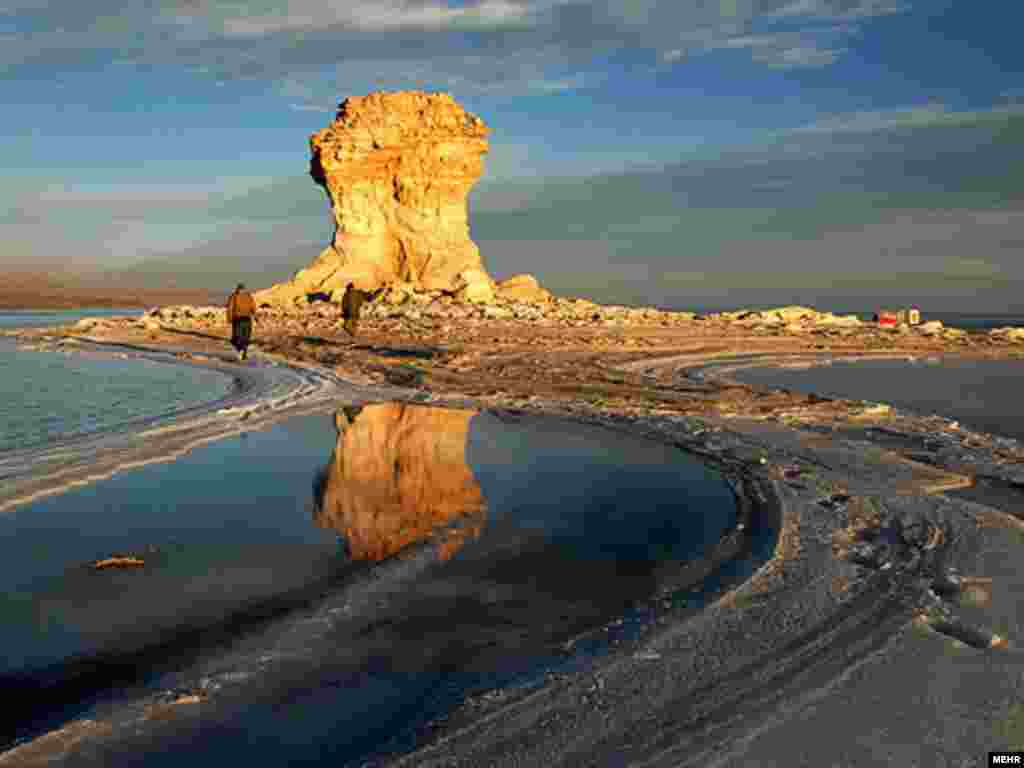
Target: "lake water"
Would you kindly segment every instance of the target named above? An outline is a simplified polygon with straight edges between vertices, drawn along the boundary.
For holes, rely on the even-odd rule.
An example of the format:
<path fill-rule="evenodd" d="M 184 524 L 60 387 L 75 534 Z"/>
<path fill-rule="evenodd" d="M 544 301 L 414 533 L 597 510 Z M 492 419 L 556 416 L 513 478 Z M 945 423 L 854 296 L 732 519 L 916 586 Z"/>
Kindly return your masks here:
<path fill-rule="evenodd" d="M 197 367 L 139 359 L 126 360 L 107 356 L 91 356 L 73 352 L 19 350 L 13 338 L 0 338 L 0 452 L 39 446 L 60 438 L 112 429 L 133 419 L 168 416 L 191 404 L 216 400 L 226 395 L 233 386 L 232 378 L 222 373 Z M 111 310 L 80 310 L 64 312 L 32 312 L 0 313 L 0 328 L 37 327 L 72 323 L 85 316 L 124 314 L 139 314 L 135 311 Z"/>
<path fill-rule="evenodd" d="M 922 317 L 924 321 L 938 320 L 947 326 L 972 331 L 984 332 L 994 328 L 1011 326 L 1016 327 L 1024 327 L 1024 314 L 1016 313 L 994 314 L 990 313 L 940 312 L 929 311 L 926 307 L 922 307 Z M 743 306 L 691 303 L 670 303 L 665 304 L 666 309 L 678 311 L 688 311 L 700 314 L 713 314 L 723 312 L 733 312 L 741 310 L 778 308 L 780 304 L 762 305 L 752 304 Z M 839 315 L 853 314 L 866 323 L 871 321 L 876 310 L 853 310 L 839 306 L 825 304 L 817 305 L 809 305 L 821 311 L 829 311 Z M 900 308 L 904 305 L 892 304 L 883 306 Z"/>
<path fill-rule="evenodd" d="M 924 313 L 923 320 L 939 320 L 947 326 L 976 331 L 985 331 L 995 328 L 1011 326 L 1018 327 L 1024 327 L 1024 315 L 1018 314 L 1006 314 L 998 315 L 978 313 L 974 314 L 968 313 Z M 863 319 L 871 319 L 869 315 Z"/>
<path fill-rule="evenodd" d="M 447 711 L 471 692 L 514 683 L 566 664 L 565 642 L 617 618 L 639 622 L 638 606 L 671 586 L 674 569 L 699 558 L 737 523 L 734 494 L 721 475 L 676 449 L 603 429 L 540 419 L 381 402 L 353 410 L 337 422 L 330 416 L 307 416 L 199 448 L 174 463 L 150 466 L 20 508 L 0 518 L 0 577 L 8 587 L 0 607 L 5 632 L 0 687 L 20 702 L 4 733 L 24 737 L 83 714 L 117 720 L 162 691 L 201 688 L 209 693 L 201 721 L 179 724 L 170 732 L 114 728 L 119 745 L 147 765 L 293 764 L 330 758 L 335 765 L 356 765 L 374 753 L 410 747 L 424 722 Z M 117 553 L 137 553 L 146 565 L 132 570 L 94 570 L 89 563 Z M 770 555 L 771 541 L 764 541 L 760 558 Z"/>
<path fill-rule="evenodd" d="M 927 360 L 872 360 L 852 362 L 840 362 L 803 369 L 751 368 L 735 372 L 735 378 L 745 383 L 817 394 L 822 396 L 883 402 L 924 415 L 936 414 L 956 420 L 975 430 L 1024 440 L 1024 412 L 1021 408 L 1021 388 L 1024 383 L 1024 360 L 966 360 L 951 358 L 934 358 Z"/>
<path fill-rule="evenodd" d="M 126 309 L 117 309 L 103 308 L 89 309 L 69 310 L 0 310 L 0 329 L 51 327 L 73 323 L 84 317 L 121 316 L 141 316 L 144 311 L 136 308 Z"/>

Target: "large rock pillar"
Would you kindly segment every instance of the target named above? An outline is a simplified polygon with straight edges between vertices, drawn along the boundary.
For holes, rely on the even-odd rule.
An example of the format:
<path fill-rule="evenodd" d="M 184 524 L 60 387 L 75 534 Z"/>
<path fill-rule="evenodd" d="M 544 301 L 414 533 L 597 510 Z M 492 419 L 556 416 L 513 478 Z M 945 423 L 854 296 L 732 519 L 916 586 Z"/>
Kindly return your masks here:
<path fill-rule="evenodd" d="M 336 227 L 333 241 L 307 269 L 299 271 L 291 281 L 256 294 L 259 300 L 291 301 L 311 292 L 342 290 L 349 281 L 368 291 L 396 281 L 427 290 L 458 289 L 468 281 L 492 281 L 483 266 L 479 250 L 469 236 L 467 201 L 470 190 L 483 173 L 483 157 L 488 150 L 488 129 L 480 118 L 466 111 L 447 93 L 376 92 L 363 97 L 349 97 L 341 104 L 335 122 L 311 136 L 311 176 L 328 194 Z"/>

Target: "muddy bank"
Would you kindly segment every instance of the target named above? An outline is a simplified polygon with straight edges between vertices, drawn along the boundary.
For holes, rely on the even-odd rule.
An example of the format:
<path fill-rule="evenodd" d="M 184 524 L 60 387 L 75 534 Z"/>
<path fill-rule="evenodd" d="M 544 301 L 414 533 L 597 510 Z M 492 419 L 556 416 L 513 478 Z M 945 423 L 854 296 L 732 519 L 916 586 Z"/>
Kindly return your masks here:
<path fill-rule="evenodd" d="M 995 358 L 1019 355 L 1017 342 L 991 334 L 885 332 L 872 328 L 744 325 L 733 318 L 680 319 L 671 328 L 659 323 L 625 323 L 609 330 L 602 320 L 545 323 L 481 317 L 445 329 L 391 317 L 368 318 L 357 340 L 333 330 L 329 319 L 308 320 L 311 330 L 267 323 L 256 334 L 262 350 L 329 371 L 343 381 L 389 385 L 422 402 L 495 407 L 536 415 L 558 415 L 647 435 L 743 471 L 758 503 L 778 506 L 783 524 L 773 558 L 740 586 L 730 585 L 700 613 L 669 606 L 642 641 L 585 668 L 528 690 L 501 689 L 474 698 L 424 733 L 424 744 L 406 757 L 379 761 L 413 765 L 515 765 L 530 759 L 553 765 L 674 765 L 813 764 L 842 756 L 842 764 L 882 764 L 909 756 L 925 764 L 964 764 L 985 751 L 1020 743 L 1013 703 L 1021 695 L 1017 647 L 1021 622 L 1013 596 L 1020 578 L 1005 563 L 1021 554 L 1020 524 L 1012 517 L 1024 457 L 1019 444 L 962 429 L 946 418 L 908 415 L 888 406 L 746 387 L 701 366 L 745 363 L 758 358 L 775 364 L 800 355 L 941 354 Z M 103 338 L 155 347 L 186 342 L 192 351 L 220 349 L 227 337 L 183 322 L 150 328 L 113 324 Z M 1000 483 L 1004 493 L 969 501 L 950 495 L 955 488 L 977 488 L 975 478 Z M 815 718 L 830 739 L 807 739 L 805 718 Z M 866 718 L 875 723 L 868 739 L 851 724 Z M 973 672 L 966 687 L 953 673 L 966 664 Z M 955 703 L 964 698 L 985 703 L 969 709 Z"/>

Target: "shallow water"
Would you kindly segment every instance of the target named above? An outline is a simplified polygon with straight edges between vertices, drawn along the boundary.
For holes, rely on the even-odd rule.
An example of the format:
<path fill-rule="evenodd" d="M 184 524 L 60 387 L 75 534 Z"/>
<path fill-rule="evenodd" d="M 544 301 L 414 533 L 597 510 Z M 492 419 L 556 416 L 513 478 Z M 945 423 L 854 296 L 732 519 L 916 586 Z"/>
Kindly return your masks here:
<path fill-rule="evenodd" d="M 171 365 L 150 360 L 124 360 L 106 356 L 89 356 L 78 352 L 19 350 L 15 339 L 0 337 L 0 452 L 40 446 L 65 437 L 109 430 L 135 418 L 158 417 L 173 413 L 188 405 L 220 399 L 232 388 L 232 379 L 219 372 L 193 366 Z M 142 315 L 139 309 L 78 309 L 74 310 L 29 310 L 0 312 L 0 329 L 45 327 L 71 324 L 84 317 Z"/>
<path fill-rule="evenodd" d="M 168 415 L 188 405 L 222 398 L 233 388 L 233 378 L 218 371 L 146 359 L 120 359 L 107 356 L 92 356 L 78 352 L 18 350 L 15 340 L 0 338 L 0 452 L 43 445 L 63 437 L 109 430 L 132 419 Z"/>
<path fill-rule="evenodd" d="M 923 320 L 939 320 L 947 326 L 974 331 L 986 331 L 995 328 L 1012 326 L 1017 327 L 1024 327 L 1024 315 L 1019 314 L 945 313 L 927 313 Z"/>
<path fill-rule="evenodd" d="M 0 520 L 0 578 L 12 586 L 4 600 L 4 688 L 21 696 L 31 714 L 15 725 L 23 736 L 82 712 L 115 713 L 164 689 L 202 687 L 210 693 L 202 723 L 191 724 L 165 758 L 210 764 L 228 759 L 272 765 L 330 757 L 350 765 L 379 750 L 407 748 L 420 724 L 452 708 L 469 691 L 504 685 L 565 661 L 564 641 L 622 615 L 658 591 L 672 564 L 695 560 L 736 523 L 733 492 L 719 474 L 673 448 L 606 430 L 546 420 L 381 403 L 354 412 L 336 425 L 329 415 L 296 418 L 269 429 L 205 446 L 172 464 L 149 467 L 17 509 Z M 140 553 L 147 566 L 133 571 L 93 571 L 87 563 L 117 552 Z"/>
<path fill-rule="evenodd" d="M 1024 440 L 1024 413 L 1020 405 L 1020 393 L 1024 378 L 1024 360 L 972 360 L 928 358 L 909 362 L 905 359 L 840 362 L 804 369 L 753 368 L 737 371 L 734 377 L 741 382 L 833 397 L 883 402 L 924 415 L 936 414 L 958 421 L 975 430 Z"/>
<path fill-rule="evenodd" d="M 0 310 L 0 328 L 4 329 L 50 327 L 71 324 L 85 317 L 120 316 L 140 316 L 144 310 L 136 309 L 118 309 L 102 308 L 90 309 L 86 308 L 70 310 Z"/>

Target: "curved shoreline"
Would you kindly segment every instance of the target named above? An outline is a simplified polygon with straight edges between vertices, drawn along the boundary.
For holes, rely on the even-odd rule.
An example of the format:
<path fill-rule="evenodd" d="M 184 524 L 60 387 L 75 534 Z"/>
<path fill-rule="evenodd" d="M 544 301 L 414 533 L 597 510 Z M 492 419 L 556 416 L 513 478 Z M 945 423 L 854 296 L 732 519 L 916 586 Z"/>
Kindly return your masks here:
<path fill-rule="evenodd" d="M 931 494 L 972 483 L 941 467 L 962 468 L 953 460 L 937 461 L 938 470 L 891 455 L 870 463 L 857 460 L 858 447 L 800 450 L 789 429 L 775 430 L 745 419 L 618 416 L 631 432 L 657 433 L 705 456 L 733 455 L 741 464 L 781 469 L 770 483 L 782 506 L 783 526 L 775 556 L 748 580 L 698 616 L 679 617 L 645 644 L 649 652 L 619 659 L 583 677 L 554 683 L 537 692 L 482 707 L 458 723 L 442 725 L 430 746 L 394 761 L 394 765 L 517 765 L 532 759 L 558 765 L 599 764 L 611 757 L 626 765 L 719 765 L 743 759 L 743 750 L 775 717 L 770 710 L 781 700 L 792 714 L 824 694 L 905 635 L 912 624 L 946 637 L 1006 650 L 1006 638 L 957 617 L 956 588 L 935 599 L 933 590 L 949 583 L 952 564 L 968 572 L 970 560 L 950 548 L 949 539 L 969 541 L 979 515 L 991 527 L 1013 528 L 1005 513 Z M 930 531 L 926 540 L 904 545 L 909 561 L 861 563 L 835 557 L 835 534 L 843 532 L 832 514 L 862 499 L 888 507 L 875 529 L 918 525 Z M 634 364 L 650 372 L 664 364 L 677 365 L 679 357 L 648 357 Z M 686 356 L 687 363 L 714 368 L 727 365 L 720 357 Z M 788 614 L 795 623 L 772 630 L 768 617 Z M 709 451 L 700 436 L 710 429 L 723 436 Z M 702 685 L 694 684 L 708 664 L 721 668 Z M 793 463 L 805 463 L 793 483 L 788 476 Z M 729 665 L 729 650 L 748 664 Z M 761 648 L 750 657 L 753 636 Z M 760 678 L 755 686 L 744 683 L 746 677 Z M 836 452 L 850 461 L 831 461 Z M 583 421 L 599 418 L 572 414 Z"/>
<path fill-rule="evenodd" d="M 941 495 L 942 490 L 970 485 L 975 476 L 996 476 L 1013 485 L 1024 478 L 1019 446 L 985 442 L 985 436 L 952 427 L 948 420 L 897 413 L 864 414 L 851 403 L 775 393 L 762 404 L 749 386 L 678 378 L 675 370 L 818 352 L 795 349 L 732 354 L 701 341 L 692 350 L 614 357 L 603 369 L 635 372 L 645 383 L 636 392 L 682 393 L 686 404 L 669 408 L 630 403 L 601 406 L 533 391 L 528 398 L 497 386 L 493 395 L 472 395 L 487 381 L 440 385 L 420 401 L 510 409 L 603 424 L 669 442 L 696 454 L 734 464 L 756 480 L 750 492 L 759 505 L 777 498 L 783 523 L 774 556 L 749 579 L 721 595 L 702 612 L 685 616 L 669 610 L 632 654 L 615 655 L 589 669 L 547 681 L 539 690 L 482 696 L 431 730 L 426 745 L 407 755 L 381 761 L 401 765 L 517 765 L 529 761 L 552 765 L 741 765 L 763 742 L 807 746 L 803 718 L 870 716 L 835 693 L 848 688 L 889 707 L 916 707 L 913 687 L 924 683 L 915 664 L 933 663 L 930 686 L 955 685 L 934 668 L 933 655 L 950 652 L 984 654 L 993 673 L 973 669 L 978 680 L 1000 681 L 1002 664 L 1019 661 L 1014 639 L 994 630 L 992 610 L 964 607 L 963 596 L 989 578 L 988 601 L 1000 597 L 990 578 L 999 565 L 984 558 L 987 546 L 1019 547 L 1021 524 L 1005 511 Z M 960 730 L 956 739 L 933 747 L 929 760 L 961 759 L 982 750 L 977 738 Z M 903 742 L 919 740 L 912 723 L 968 717 L 938 698 L 904 725 Z M 895 658 L 918 675 L 900 686 L 862 672 Z M 569 359 L 576 375 L 575 393 L 597 369 L 580 367 L 568 353 L 549 352 L 547 360 Z M 937 343 L 935 349 L 885 350 L 883 357 L 905 357 L 907 353 L 971 355 Z M 1010 595 L 1024 577 L 1003 571 Z M 938 447 L 905 448 L 926 436 Z M 739 336 L 723 343 L 744 349 Z M 792 754 L 775 753 L 784 765 Z M 506 354 L 504 366 L 520 360 Z"/>
<path fill-rule="evenodd" d="M 644 612 L 644 632 L 665 614 L 657 605 L 667 592 L 686 588 L 697 589 L 709 573 L 716 571 L 724 562 L 748 555 L 751 537 L 764 533 L 764 528 L 777 529 L 777 520 L 761 506 L 737 473 L 733 472 L 733 480 L 730 484 L 737 503 L 737 526 L 714 545 L 702 560 L 689 562 L 681 569 L 671 568 L 674 579 L 656 595 L 643 598 L 638 602 L 651 605 Z M 107 668 L 124 674 L 123 670 L 132 668 L 138 659 L 146 659 L 167 650 L 164 643 L 154 649 L 146 648 L 127 658 L 78 659 L 70 680 L 58 683 L 73 693 L 96 683 L 90 682 L 107 674 Z M 68 729 L 81 728 L 84 721 L 79 720 L 67 724 L 63 728 L 35 740 L 21 743 L 0 757 L 0 764 L 25 764 L 20 761 L 38 752 L 45 740 Z M 104 718 L 102 728 L 111 727 L 121 736 L 132 729 L 124 723 L 142 723 L 150 702 L 128 704 L 109 724 Z M 574 649 L 586 636 L 601 633 L 604 627 L 598 627 L 568 641 L 566 649 L 567 656 L 566 667 L 576 667 L 574 674 L 581 667 Z M 25 680 L 22 685 L 25 689 L 20 695 L 40 708 L 45 708 L 47 701 L 32 690 L 32 680 Z M 329 601 L 316 610 L 318 614 L 330 613 L 333 603 Z M 160 737 L 160 726 L 155 724 L 155 732 L 148 729 L 146 739 Z M 111 748 L 116 750 L 123 746 L 119 735 L 114 735 Z M 686 609 L 687 613 L 697 613 L 702 607 L 692 602 Z M 400 562 L 421 557 L 411 550 L 406 557 L 398 558 Z M 638 639 L 630 638 L 624 642 L 635 645 Z M 189 718 L 187 708 L 182 713 L 182 718 Z M 599 655 L 608 651 L 603 648 L 595 651 Z M 596 653 L 592 648 L 585 655 L 592 656 Z M 216 698 L 207 699 L 213 707 Z M 60 670 L 52 670 L 55 679 Z M 619 643 L 609 638 L 606 643 Z M 732 579 L 729 584 L 734 585 L 738 580 Z M 564 670 L 553 674 L 567 674 Z"/>
<path fill-rule="evenodd" d="M 922 543 L 906 544 L 906 558 L 866 566 L 833 557 L 835 521 L 822 518 L 823 501 L 832 501 L 832 511 L 867 493 L 897 510 L 879 528 L 915 524 L 951 537 L 967 534 L 971 517 L 959 505 L 946 505 L 934 496 L 880 496 L 881 486 L 899 483 L 899 473 L 858 488 L 864 477 L 843 478 L 827 470 L 819 480 L 836 483 L 823 498 L 820 485 L 788 483 L 783 475 L 761 483 L 754 493 L 759 509 L 776 502 L 783 522 L 774 556 L 740 585 L 729 585 L 704 612 L 678 612 L 644 641 L 639 652 L 616 655 L 572 678 L 552 681 L 540 689 L 474 703 L 472 710 L 439 725 L 431 743 L 416 752 L 381 764 L 406 766 L 517 765 L 533 759 L 559 765 L 599 765 L 614 755 L 624 766 L 724 765 L 732 754 L 745 763 L 740 745 L 771 721 L 780 702 L 794 712 L 869 661 L 908 628 L 933 586 L 947 580 L 946 549 Z M 737 466 L 782 465 L 794 461 L 790 443 L 759 440 L 755 444 L 761 455 L 753 463 L 737 459 Z M 987 643 L 998 638 L 985 628 L 973 629 L 956 619 L 938 630 L 955 637 L 978 636 Z M 662 422 L 640 420 L 632 428 L 675 440 L 681 436 Z M 730 433 L 745 449 L 739 431 Z"/>
<path fill-rule="evenodd" d="M 45 497 L 111 477 L 118 472 L 175 459 L 204 444 L 247 431 L 266 428 L 284 418 L 328 408 L 335 399 L 348 398 L 353 400 L 389 396 L 387 389 L 360 387 L 318 368 L 284 360 L 252 360 L 249 366 L 232 365 L 230 356 L 196 355 L 184 349 L 163 349 L 76 336 L 74 344 L 61 345 L 64 350 L 105 355 L 128 354 L 154 362 L 200 367 L 227 375 L 237 383 L 233 391 L 216 400 L 200 402 L 167 413 L 133 419 L 106 430 L 71 436 L 52 444 L 7 452 L 0 457 L 0 474 L 5 482 L 0 497 L 0 513 Z"/>

